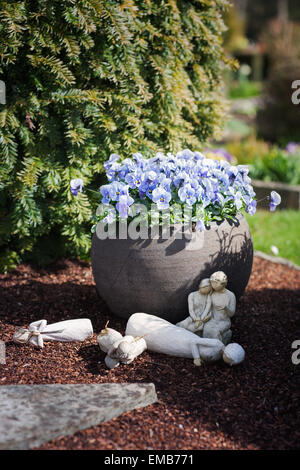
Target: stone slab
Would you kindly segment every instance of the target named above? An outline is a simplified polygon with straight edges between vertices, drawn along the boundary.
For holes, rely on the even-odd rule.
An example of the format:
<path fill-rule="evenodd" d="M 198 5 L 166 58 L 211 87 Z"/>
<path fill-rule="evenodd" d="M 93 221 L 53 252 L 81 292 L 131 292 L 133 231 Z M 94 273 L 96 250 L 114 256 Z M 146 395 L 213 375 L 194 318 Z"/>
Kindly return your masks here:
<path fill-rule="evenodd" d="M 118 416 L 124 412 L 149 405 L 157 401 L 156 393 L 154 384 L 108 384 L 81 384 L 21 385 L 0 386 L 0 450 L 23 450 L 37 447 L 46 442 L 61 436 L 71 435 L 79 430 L 88 428 Z"/>

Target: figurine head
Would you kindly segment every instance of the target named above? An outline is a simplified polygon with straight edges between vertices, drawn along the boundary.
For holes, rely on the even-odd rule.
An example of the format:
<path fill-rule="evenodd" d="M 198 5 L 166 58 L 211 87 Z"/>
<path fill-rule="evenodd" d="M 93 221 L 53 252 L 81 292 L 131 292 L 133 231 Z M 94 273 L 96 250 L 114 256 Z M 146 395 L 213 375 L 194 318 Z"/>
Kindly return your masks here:
<path fill-rule="evenodd" d="M 213 273 L 210 278 L 210 282 L 213 289 L 218 292 L 222 292 L 225 288 L 227 284 L 227 277 L 225 273 L 221 271 L 220 271 Z"/>
<path fill-rule="evenodd" d="M 212 292 L 212 288 L 209 277 L 202 280 L 201 281 L 199 285 L 199 292 L 204 295 L 207 295 L 211 293 Z"/>
<path fill-rule="evenodd" d="M 15 333 L 13 337 L 13 341 L 17 343 L 21 343 L 22 344 L 27 343 L 31 335 L 30 331 L 28 329 L 20 328 Z"/>
<path fill-rule="evenodd" d="M 230 343 L 224 348 L 223 353 L 223 360 L 228 364 L 231 366 L 236 365 L 240 363 L 244 360 L 245 356 L 245 351 L 242 346 L 236 343 Z"/>
<path fill-rule="evenodd" d="M 110 329 L 108 328 L 109 320 L 108 320 L 104 327 L 104 329 L 102 329 L 99 335 L 100 336 L 104 336 L 108 334 Z"/>

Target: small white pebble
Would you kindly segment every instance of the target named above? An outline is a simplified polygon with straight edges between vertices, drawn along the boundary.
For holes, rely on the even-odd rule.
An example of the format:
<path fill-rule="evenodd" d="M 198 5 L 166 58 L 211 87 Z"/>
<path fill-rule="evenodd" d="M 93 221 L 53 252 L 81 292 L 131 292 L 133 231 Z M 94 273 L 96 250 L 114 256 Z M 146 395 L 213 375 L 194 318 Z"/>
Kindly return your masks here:
<path fill-rule="evenodd" d="M 279 250 L 276 246 L 272 245 L 270 248 L 271 252 L 275 255 L 277 256 L 279 254 Z"/>
<path fill-rule="evenodd" d="M 182 429 L 183 427 L 183 425 L 181 424 L 179 424 L 179 428 Z"/>

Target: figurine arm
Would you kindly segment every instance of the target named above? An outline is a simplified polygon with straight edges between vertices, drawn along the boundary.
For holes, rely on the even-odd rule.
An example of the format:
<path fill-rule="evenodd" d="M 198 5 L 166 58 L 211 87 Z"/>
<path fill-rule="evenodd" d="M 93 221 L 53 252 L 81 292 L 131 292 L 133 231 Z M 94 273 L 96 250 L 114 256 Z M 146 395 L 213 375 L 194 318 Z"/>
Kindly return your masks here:
<path fill-rule="evenodd" d="M 199 350 L 197 344 L 192 343 L 191 346 L 191 352 L 194 360 L 200 358 L 200 355 Z"/>
<path fill-rule="evenodd" d="M 193 292 L 188 297 L 188 302 L 189 314 L 193 321 L 195 321 L 197 318 L 197 316 L 195 312 L 194 311 Z"/>
<path fill-rule="evenodd" d="M 212 302 L 211 296 L 209 294 L 207 298 L 207 303 L 205 309 L 201 315 L 200 316 L 201 319 L 203 319 L 207 317 L 211 312 Z"/>
<path fill-rule="evenodd" d="M 199 349 L 197 345 L 195 344 L 191 344 L 191 350 L 194 361 L 194 365 L 199 366 L 203 365 L 202 364 L 202 360 L 201 358 Z"/>
<path fill-rule="evenodd" d="M 235 296 L 231 291 L 231 293 L 228 305 L 225 308 L 226 312 L 229 317 L 233 317 L 234 313 L 235 315 L 236 305 L 236 300 Z"/>
<path fill-rule="evenodd" d="M 43 319 L 31 323 L 30 325 L 30 329 L 32 330 L 43 331 L 47 325 L 47 320 Z"/>

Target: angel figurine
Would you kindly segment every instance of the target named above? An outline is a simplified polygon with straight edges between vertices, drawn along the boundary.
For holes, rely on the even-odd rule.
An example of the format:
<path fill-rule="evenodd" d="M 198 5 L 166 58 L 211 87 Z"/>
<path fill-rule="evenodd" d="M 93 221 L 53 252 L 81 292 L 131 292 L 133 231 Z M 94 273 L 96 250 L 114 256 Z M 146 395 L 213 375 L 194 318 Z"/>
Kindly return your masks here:
<path fill-rule="evenodd" d="M 60 341 L 64 342 L 83 341 L 93 336 L 93 329 L 91 321 L 85 317 L 81 319 L 77 319 L 62 321 L 48 325 L 45 319 L 33 322 L 30 324 L 28 329 L 21 328 L 16 331 L 13 337 L 14 342 L 23 344 L 27 343 L 40 348 L 44 348 L 44 341 Z"/>
<path fill-rule="evenodd" d="M 202 337 L 207 338 L 211 338 L 218 339 L 226 345 L 230 342 L 232 336 L 231 325 L 231 319 L 235 313 L 236 307 L 236 301 L 235 294 L 227 289 L 226 290 L 227 282 L 227 277 L 225 273 L 220 271 L 211 274 L 210 281 L 213 291 L 211 295 L 212 311 L 211 319 L 204 325 Z"/>
<path fill-rule="evenodd" d="M 212 302 L 211 297 L 212 289 L 210 279 L 206 278 L 201 281 L 199 285 L 199 290 L 195 292 L 190 293 L 188 297 L 189 316 L 187 318 L 176 324 L 178 326 L 186 329 L 191 332 L 199 334 L 203 329 L 205 323 L 211 319 L 211 314 Z"/>
<path fill-rule="evenodd" d="M 195 334 L 187 330 L 156 316 L 139 312 L 130 316 L 126 328 L 125 334 L 135 337 L 139 337 L 144 334 L 148 350 L 173 356 L 189 358 L 193 359 L 196 366 L 200 366 L 205 362 L 211 362 L 216 361 L 222 358 L 227 363 L 232 366 L 238 364 L 244 360 L 245 352 L 240 344 L 232 343 L 226 346 L 219 339 L 209 338 L 202 338 Z"/>

